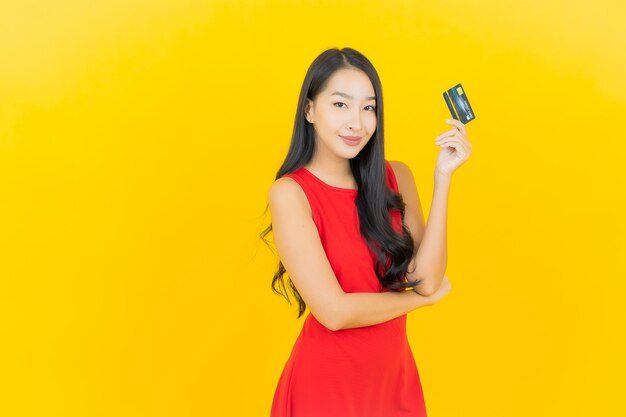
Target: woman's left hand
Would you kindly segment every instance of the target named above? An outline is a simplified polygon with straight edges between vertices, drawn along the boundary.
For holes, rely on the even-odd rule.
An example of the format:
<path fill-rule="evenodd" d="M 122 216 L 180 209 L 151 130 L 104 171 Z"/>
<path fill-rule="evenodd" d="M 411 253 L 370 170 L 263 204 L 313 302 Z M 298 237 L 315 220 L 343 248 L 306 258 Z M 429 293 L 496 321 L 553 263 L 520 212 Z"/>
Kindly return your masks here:
<path fill-rule="evenodd" d="M 466 126 L 460 121 L 453 119 L 447 119 L 446 123 L 453 125 L 453 128 L 437 136 L 435 141 L 436 145 L 440 146 L 441 150 L 438 156 L 435 170 L 438 175 L 451 176 L 453 172 L 467 160 L 471 154 L 472 147 L 467 138 Z"/>

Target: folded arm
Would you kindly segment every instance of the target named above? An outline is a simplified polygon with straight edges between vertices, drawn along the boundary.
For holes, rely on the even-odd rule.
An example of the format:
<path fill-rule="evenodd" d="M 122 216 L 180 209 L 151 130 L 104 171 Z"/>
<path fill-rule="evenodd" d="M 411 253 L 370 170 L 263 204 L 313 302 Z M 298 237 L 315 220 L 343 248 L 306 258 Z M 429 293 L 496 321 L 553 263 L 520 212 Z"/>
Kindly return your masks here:
<path fill-rule="evenodd" d="M 321 243 L 317 229 L 312 219 L 310 206 L 302 188 L 292 178 L 284 177 L 275 181 L 270 188 L 268 198 L 272 219 L 272 226 L 275 244 L 280 258 L 286 270 L 301 296 L 317 320 L 330 330 L 336 330 L 373 325 L 393 319 L 423 306 L 430 305 L 430 299 L 413 291 L 370 293 L 345 293 L 339 284 Z"/>

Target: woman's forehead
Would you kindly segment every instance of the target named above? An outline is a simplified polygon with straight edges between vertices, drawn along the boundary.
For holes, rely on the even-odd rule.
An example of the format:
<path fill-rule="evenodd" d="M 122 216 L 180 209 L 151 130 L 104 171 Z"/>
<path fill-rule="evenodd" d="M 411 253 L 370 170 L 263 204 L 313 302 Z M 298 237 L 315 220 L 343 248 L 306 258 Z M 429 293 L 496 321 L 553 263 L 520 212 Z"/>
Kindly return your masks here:
<path fill-rule="evenodd" d="M 341 70 L 333 74 L 325 90 L 326 96 L 337 95 L 348 99 L 367 100 L 372 100 L 376 98 L 372 84 L 366 74 L 361 71 L 351 70 Z"/>

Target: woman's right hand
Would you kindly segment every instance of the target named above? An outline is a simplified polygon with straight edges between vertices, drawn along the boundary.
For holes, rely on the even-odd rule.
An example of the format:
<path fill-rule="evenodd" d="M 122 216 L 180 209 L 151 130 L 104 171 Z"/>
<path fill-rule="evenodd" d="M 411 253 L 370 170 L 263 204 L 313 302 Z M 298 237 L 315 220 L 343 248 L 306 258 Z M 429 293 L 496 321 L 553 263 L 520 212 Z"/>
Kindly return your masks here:
<path fill-rule="evenodd" d="M 444 275 L 443 279 L 439 287 L 436 292 L 429 296 L 425 297 L 428 305 L 433 305 L 449 293 L 451 289 L 451 285 L 446 275 Z"/>

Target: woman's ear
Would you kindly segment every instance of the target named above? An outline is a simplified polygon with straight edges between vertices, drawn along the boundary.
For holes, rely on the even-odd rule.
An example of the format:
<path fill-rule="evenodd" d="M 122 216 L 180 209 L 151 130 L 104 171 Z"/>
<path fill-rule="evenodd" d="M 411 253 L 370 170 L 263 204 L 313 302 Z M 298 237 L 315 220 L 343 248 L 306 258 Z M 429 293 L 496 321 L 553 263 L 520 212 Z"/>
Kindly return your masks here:
<path fill-rule="evenodd" d="M 305 118 L 309 123 L 313 123 L 313 120 L 311 116 L 311 100 L 307 98 L 307 105 L 306 103 L 305 108 L 304 112 L 305 114 Z"/>

